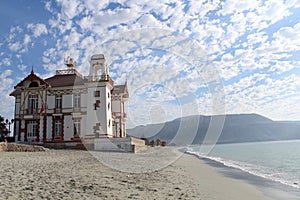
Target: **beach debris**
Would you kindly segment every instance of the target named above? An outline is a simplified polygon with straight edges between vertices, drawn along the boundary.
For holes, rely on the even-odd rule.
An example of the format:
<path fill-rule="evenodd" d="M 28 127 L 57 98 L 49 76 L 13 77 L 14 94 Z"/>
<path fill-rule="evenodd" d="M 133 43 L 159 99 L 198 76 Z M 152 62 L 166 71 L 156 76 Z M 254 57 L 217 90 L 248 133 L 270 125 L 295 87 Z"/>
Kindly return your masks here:
<path fill-rule="evenodd" d="M 84 185 L 82 188 L 83 191 L 86 192 L 86 190 L 92 190 L 94 188 L 93 185 Z"/>
<path fill-rule="evenodd" d="M 137 186 L 136 189 L 138 189 L 140 191 L 144 191 L 145 189 L 145 188 L 141 186 Z"/>
<path fill-rule="evenodd" d="M 76 185 L 76 181 L 72 179 L 68 182 L 70 182 L 71 187 L 75 187 Z"/>
<path fill-rule="evenodd" d="M 178 187 L 173 188 L 176 190 L 182 190 Z"/>

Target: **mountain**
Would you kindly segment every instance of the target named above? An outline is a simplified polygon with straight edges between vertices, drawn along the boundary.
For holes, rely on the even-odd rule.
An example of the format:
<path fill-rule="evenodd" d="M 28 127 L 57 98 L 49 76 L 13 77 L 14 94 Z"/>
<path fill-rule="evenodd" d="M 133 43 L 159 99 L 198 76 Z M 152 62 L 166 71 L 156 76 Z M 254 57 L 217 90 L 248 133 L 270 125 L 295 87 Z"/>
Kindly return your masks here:
<path fill-rule="evenodd" d="M 300 121 L 274 121 L 258 114 L 231 114 L 233 115 L 199 116 L 190 116 L 176 119 L 165 123 L 157 124 L 153 124 L 142 126 L 138 126 L 132 129 L 127 129 L 127 134 L 134 137 L 146 137 L 151 140 L 159 139 L 168 143 L 181 144 L 202 144 L 205 138 L 205 143 L 213 143 L 218 138 L 217 143 L 230 143 L 253 142 L 264 141 L 287 140 L 300 139 Z M 221 132 L 220 138 L 217 135 Z"/>

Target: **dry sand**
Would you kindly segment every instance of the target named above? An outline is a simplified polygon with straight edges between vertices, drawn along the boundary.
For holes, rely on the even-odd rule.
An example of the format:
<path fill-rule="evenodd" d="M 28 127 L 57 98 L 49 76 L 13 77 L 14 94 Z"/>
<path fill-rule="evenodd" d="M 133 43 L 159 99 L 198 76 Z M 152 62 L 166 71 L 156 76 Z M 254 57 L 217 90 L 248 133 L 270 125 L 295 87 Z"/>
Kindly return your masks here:
<path fill-rule="evenodd" d="M 269 199 L 254 187 L 241 181 L 236 180 L 224 177 L 216 172 L 213 168 L 205 164 L 200 160 L 190 155 L 183 155 L 170 151 L 166 148 L 169 153 L 162 153 L 170 156 L 170 160 L 160 157 L 161 153 L 154 151 L 150 153 L 140 154 L 97 152 L 92 153 L 85 151 L 63 150 L 52 150 L 44 152 L 0 152 L 0 167 L 1 171 L 0 178 L 1 182 L 0 187 L 0 199 L 197 199 L 236 200 L 245 199 L 258 200 Z M 122 172 L 115 169 L 121 166 L 111 168 L 111 165 L 124 165 L 128 172 Z M 138 170 L 143 169 L 141 173 L 135 173 L 129 172 L 135 169 L 135 165 Z M 176 162 L 170 162 L 175 158 Z M 161 162 L 161 165 L 153 164 Z M 158 170 L 158 166 L 164 167 Z M 169 164 L 164 168 L 165 163 Z M 143 167 L 140 165 L 149 165 Z"/>

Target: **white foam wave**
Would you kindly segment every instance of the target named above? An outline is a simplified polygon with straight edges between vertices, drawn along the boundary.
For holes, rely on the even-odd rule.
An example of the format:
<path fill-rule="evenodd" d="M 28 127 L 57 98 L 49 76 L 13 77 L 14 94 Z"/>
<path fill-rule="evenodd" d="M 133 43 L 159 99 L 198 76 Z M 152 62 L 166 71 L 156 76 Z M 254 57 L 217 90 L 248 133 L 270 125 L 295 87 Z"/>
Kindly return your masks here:
<path fill-rule="evenodd" d="M 197 156 L 197 157 L 201 158 L 205 158 L 222 164 L 225 166 L 241 170 L 250 174 L 257 176 L 274 181 L 278 182 L 282 184 L 290 186 L 296 188 L 300 188 L 298 181 L 288 177 L 288 175 L 275 169 L 272 169 L 265 167 L 252 164 L 238 161 L 230 160 L 219 157 L 215 157 L 211 156 L 203 155 L 201 153 L 193 151 L 194 150 L 190 148 L 186 148 L 186 153 Z"/>

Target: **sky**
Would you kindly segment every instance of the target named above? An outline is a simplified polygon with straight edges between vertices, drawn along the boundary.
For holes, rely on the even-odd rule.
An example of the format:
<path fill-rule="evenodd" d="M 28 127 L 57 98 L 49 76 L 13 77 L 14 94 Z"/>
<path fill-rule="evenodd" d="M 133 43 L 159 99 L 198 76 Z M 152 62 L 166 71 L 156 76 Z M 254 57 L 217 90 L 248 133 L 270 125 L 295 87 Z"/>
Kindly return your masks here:
<path fill-rule="evenodd" d="M 77 68 L 83 75 L 88 76 L 90 59 L 93 54 L 104 54 L 110 65 L 109 71 L 116 84 L 123 84 L 127 81 L 130 97 L 127 105 L 128 127 L 163 122 L 179 117 L 198 114 L 205 115 L 226 114 L 257 113 L 275 120 L 300 120 L 300 0 L 260 0 L 246 1 L 224 0 L 198 0 L 150 1 L 126 0 L 120 1 L 100 0 L 60 0 L 52 1 L 2 0 L 0 4 L 0 114 L 6 118 L 13 119 L 14 105 L 14 98 L 9 96 L 15 85 L 29 74 L 32 68 L 37 75 L 43 78 L 52 77 L 57 69 L 64 69 L 63 59 L 71 55 L 77 62 Z"/>

